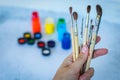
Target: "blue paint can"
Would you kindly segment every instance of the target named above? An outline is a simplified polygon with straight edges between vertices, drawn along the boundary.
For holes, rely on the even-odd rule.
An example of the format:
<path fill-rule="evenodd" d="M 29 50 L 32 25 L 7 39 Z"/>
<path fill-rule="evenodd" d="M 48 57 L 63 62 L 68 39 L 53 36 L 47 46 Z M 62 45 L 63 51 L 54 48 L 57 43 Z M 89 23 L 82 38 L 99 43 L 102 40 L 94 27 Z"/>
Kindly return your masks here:
<path fill-rule="evenodd" d="M 61 41 L 62 41 L 64 34 L 65 32 L 66 34 L 66 24 L 60 24 L 58 28 L 58 40 Z"/>
<path fill-rule="evenodd" d="M 64 34 L 61 44 L 62 42 L 62 48 L 66 50 L 70 49 L 71 47 L 71 41 L 70 34 L 66 32 L 65 34 L 64 32 Z"/>

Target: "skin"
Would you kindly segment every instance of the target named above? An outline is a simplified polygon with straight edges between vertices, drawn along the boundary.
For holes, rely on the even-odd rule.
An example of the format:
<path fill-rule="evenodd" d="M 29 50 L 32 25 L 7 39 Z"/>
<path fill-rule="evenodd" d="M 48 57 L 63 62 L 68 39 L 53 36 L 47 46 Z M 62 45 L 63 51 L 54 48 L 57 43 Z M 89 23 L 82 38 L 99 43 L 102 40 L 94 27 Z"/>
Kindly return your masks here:
<path fill-rule="evenodd" d="M 89 70 L 82 74 L 80 74 L 81 68 L 82 70 L 83 65 L 85 62 L 88 56 L 88 47 L 87 46 L 83 46 L 83 47 L 78 58 L 74 63 L 73 60 L 72 54 L 71 54 L 65 59 L 60 67 L 56 73 L 53 79 L 54 80 L 90 80 L 91 78 L 94 74 L 94 69 L 93 68 L 89 68 Z M 102 49 L 98 49 L 94 50 L 93 57 L 94 58 L 104 55 L 108 53 L 108 49 L 104 48 L 100 48 Z M 96 44 L 102 39 L 98 36 L 96 42 Z"/>

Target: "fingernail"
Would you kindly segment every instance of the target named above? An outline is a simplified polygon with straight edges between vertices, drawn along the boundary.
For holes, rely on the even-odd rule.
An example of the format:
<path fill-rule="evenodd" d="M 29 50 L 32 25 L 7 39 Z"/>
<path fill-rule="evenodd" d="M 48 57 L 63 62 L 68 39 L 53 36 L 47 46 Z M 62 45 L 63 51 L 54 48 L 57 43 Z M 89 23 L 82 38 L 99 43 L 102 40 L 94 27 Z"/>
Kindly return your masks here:
<path fill-rule="evenodd" d="M 82 52 L 83 53 L 85 54 L 88 53 L 88 48 L 86 44 L 84 47 L 83 45 Z"/>

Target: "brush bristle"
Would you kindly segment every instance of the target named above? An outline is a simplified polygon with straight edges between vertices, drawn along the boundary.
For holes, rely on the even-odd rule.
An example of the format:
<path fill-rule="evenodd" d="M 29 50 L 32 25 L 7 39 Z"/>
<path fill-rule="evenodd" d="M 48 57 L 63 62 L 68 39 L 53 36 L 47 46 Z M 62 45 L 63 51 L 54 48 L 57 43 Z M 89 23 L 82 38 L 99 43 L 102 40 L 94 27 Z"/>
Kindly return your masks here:
<path fill-rule="evenodd" d="M 69 11 L 71 15 L 72 13 L 72 7 L 69 7 Z"/>
<path fill-rule="evenodd" d="M 87 7 L 87 13 L 90 13 L 91 7 L 89 4 Z"/>
<path fill-rule="evenodd" d="M 98 15 L 102 16 L 102 9 L 100 5 L 98 5 L 100 4 L 96 5 L 97 16 Z"/>
<path fill-rule="evenodd" d="M 77 12 L 73 12 L 73 16 L 74 20 L 77 20 L 78 19 L 78 15 Z"/>

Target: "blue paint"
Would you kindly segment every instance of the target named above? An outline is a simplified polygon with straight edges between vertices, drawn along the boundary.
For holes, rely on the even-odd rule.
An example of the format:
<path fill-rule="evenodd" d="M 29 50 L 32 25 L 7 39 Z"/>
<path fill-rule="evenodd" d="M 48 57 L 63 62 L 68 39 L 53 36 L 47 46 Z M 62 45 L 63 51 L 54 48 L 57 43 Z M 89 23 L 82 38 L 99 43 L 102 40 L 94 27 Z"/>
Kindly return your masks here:
<path fill-rule="evenodd" d="M 34 35 L 34 39 L 41 39 L 42 38 L 42 34 L 40 33 L 35 33 Z"/>
<path fill-rule="evenodd" d="M 62 48 L 66 50 L 70 49 L 71 47 L 71 41 L 70 34 L 68 33 L 64 33 L 64 34 L 61 44 L 62 42 Z"/>
<path fill-rule="evenodd" d="M 60 42 L 63 38 L 63 36 L 66 31 L 66 24 L 60 24 L 58 27 L 58 39 Z"/>

